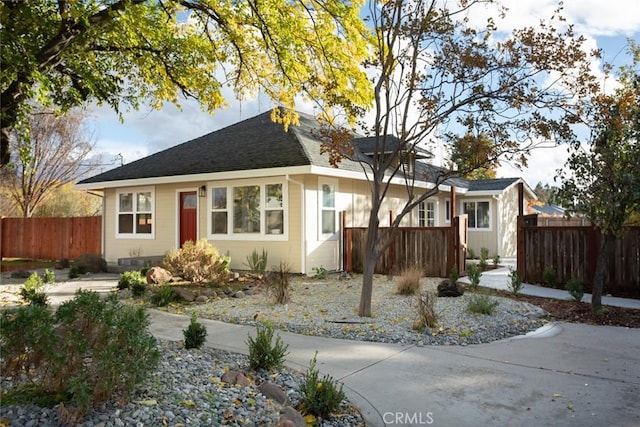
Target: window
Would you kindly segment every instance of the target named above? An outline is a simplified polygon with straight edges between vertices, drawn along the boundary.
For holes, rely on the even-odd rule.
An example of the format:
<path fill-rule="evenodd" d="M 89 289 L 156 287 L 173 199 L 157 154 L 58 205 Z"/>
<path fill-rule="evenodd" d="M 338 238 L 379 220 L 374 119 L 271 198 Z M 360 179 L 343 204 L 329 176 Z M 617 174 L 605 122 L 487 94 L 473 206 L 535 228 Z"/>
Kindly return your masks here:
<path fill-rule="evenodd" d="M 209 232 L 212 238 L 226 238 L 223 236 L 242 235 L 250 239 L 254 239 L 264 235 L 285 235 L 285 203 L 284 196 L 286 187 L 284 183 L 271 183 L 259 185 L 236 185 L 212 187 L 209 192 L 210 202 L 210 213 Z"/>
<path fill-rule="evenodd" d="M 490 229 L 490 203 L 487 201 L 471 201 L 463 203 L 463 212 L 468 215 L 468 224 L 469 228 L 484 229 Z"/>
<path fill-rule="evenodd" d="M 211 216 L 211 226 L 212 234 L 227 234 L 228 226 L 227 194 L 227 187 L 216 187 L 211 190 L 212 209 Z"/>
<path fill-rule="evenodd" d="M 149 238 L 153 237 L 153 192 L 149 189 L 141 189 L 117 193 L 117 237 L 130 237 Z"/>
<path fill-rule="evenodd" d="M 446 223 L 450 223 L 451 207 L 451 201 L 452 200 L 449 199 L 445 200 L 445 221 Z"/>
<path fill-rule="evenodd" d="M 418 206 L 418 227 L 435 227 L 435 202 L 421 202 Z"/>
<path fill-rule="evenodd" d="M 335 234 L 336 230 L 336 185 L 329 183 L 321 183 L 321 192 L 320 196 L 321 200 L 321 234 L 324 235 Z"/>

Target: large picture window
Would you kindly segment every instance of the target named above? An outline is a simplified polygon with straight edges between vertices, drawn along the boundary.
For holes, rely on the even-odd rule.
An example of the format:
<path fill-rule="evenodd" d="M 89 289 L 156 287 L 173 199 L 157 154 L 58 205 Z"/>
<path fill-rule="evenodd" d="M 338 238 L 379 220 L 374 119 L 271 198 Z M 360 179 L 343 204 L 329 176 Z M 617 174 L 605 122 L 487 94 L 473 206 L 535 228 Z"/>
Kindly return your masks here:
<path fill-rule="evenodd" d="M 235 185 L 211 187 L 209 192 L 210 202 L 210 217 L 209 230 L 213 238 L 225 238 L 222 236 L 243 235 L 247 237 L 266 235 L 281 235 L 285 233 L 285 202 L 284 198 L 285 188 L 284 183 L 270 183 L 259 185 Z"/>
<path fill-rule="evenodd" d="M 153 237 L 153 191 L 150 189 L 142 189 L 138 190 L 122 191 L 117 193 L 117 233 L 118 237 L 135 237 L 146 238 Z"/>
<path fill-rule="evenodd" d="M 490 203 L 487 201 L 469 201 L 463 203 L 463 212 L 468 215 L 468 224 L 469 228 L 480 229 L 490 229 Z"/>

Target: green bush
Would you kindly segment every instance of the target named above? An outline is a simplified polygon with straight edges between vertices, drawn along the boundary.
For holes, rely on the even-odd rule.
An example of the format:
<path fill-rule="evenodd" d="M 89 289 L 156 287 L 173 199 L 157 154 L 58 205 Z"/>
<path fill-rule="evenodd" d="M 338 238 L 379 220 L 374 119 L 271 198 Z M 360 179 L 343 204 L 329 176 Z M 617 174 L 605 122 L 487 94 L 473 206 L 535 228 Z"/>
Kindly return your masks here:
<path fill-rule="evenodd" d="M 255 370 L 262 369 L 267 370 L 278 369 L 282 367 L 288 352 L 288 345 L 284 344 L 280 336 L 277 335 L 274 343 L 274 327 L 268 323 L 256 325 L 256 335 L 255 339 L 249 335 L 246 343 L 249 349 L 249 364 L 251 368 Z"/>
<path fill-rule="evenodd" d="M 457 265 L 454 264 L 449 275 L 449 279 L 451 284 L 456 284 L 459 278 L 459 271 Z"/>
<path fill-rule="evenodd" d="M 565 285 L 565 288 L 568 292 L 573 300 L 577 302 L 581 302 L 584 295 L 583 285 L 580 279 L 569 279 Z"/>
<path fill-rule="evenodd" d="M 494 312 L 496 307 L 500 304 L 498 301 L 493 299 L 487 295 L 483 294 L 479 295 L 473 295 L 467 304 L 466 308 L 470 313 L 490 315 Z"/>
<path fill-rule="evenodd" d="M 509 279 L 507 285 L 510 291 L 515 295 L 516 295 L 522 290 L 523 286 L 522 280 L 517 270 L 511 268 L 508 275 Z"/>
<path fill-rule="evenodd" d="M 485 271 L 487 269 L 488 265 L 488 261 L 489 252 L 488 248 L 484 247 L 482 247 L 480 251 L 480 259 L 478 264 L 481 270 L 481 271 Z"/>
<path fill-rule="evenodd" d="M 185 341 L 185 346 L 187 349 L 196 348 L 200 348 L 204 343 L 206 338 L 207 332 L 206 327 L 197 321 L 197 314 L 192 312 L 190 323 L 186 330 L 183 330 L 184 337 Z"/>
<path fill-rule="evenodd" d="M 126 271 L 120 275 L 117 287 L 119 290 L 123 290 L 132 288 L 136 285 L 142 284 L 145 285 L 146 283 L 146 279 L 140 271 Z"/>
<path fill-rule="evenodd" d="M 281 261 L 278 268 L 274 268 L 273 272 L 268 283 L 268 288 L 275 301 L 276 304 L 284 304 L 290 301 L 289 279 L 290 271 L 290 267 L 286 261 Z"/>
<path fill-rule="evenodd" d="M 325 280 L 327 277 L 327 270 L 322 266 L 318 267 L 313 267 L 312 269 L 314 272 L 314 278 L 320 280 Z"/>
<path fill-rule="evenodd" d="M 20 290 L 20 294 L 22 299 L 30 305 L 47 306 L 48 298 L 44 291 L 44 287 L 43 280 L 38 274 L 39 273 L 34 272 L 27 278 L 23 286 Z"/>
<path fill-rule="evenodd" d="M 163 307 L 168 305 L 171 303 L 180 301 L 181 299 L 180 295 L 171 287 L 171 285 L 166 284 L 157 288 L 151 297 L 151 303 L 159 307 Z"/>
<path fill-rule="evenodd" d="M 113 296 L 103 299 L 95 292 L 80 290 L 75 298 L 62 304 L 53 316 L 43 307 L 25 307 L 3 313 L 1 323 L 2 369 L 16 378 L 29 378 L 28 382 L 17 385 L 2 396 L 11 400 L 26 396 L 31 399 L 35 396 L 57 402 L 68 402 L 62 415 L 65 421 L 72 423 L 76 421 L 94 405 L 107 401 L 115 396 L 125 400 L 130 397 L 136 386 L 144 380 L 147 374 L 155 369 L 159 356 L 155 338 L 147 332 L 149 320 L 143 308 L 123 305 Z"/>
<path fill-rule="evenodd" d="M 549 285 L 553 285 L 556 281 L 556 277 L 557 277 L 556 273 L 554 269 L 550 267 L 545 267 L 543 271 L 543 280 L 545 284 Z"/>
<path fill-rule="evenodd" d="M 146 283 L 144 282 L 136 282 L 132 284 L 131 288 L 132 296 L 136 297 L 140 297 L 144 295 L 146 293 L 147 287 Z"/>
<path fill-rule="evenodd" d="M 48 269 L 45 269 L 43 273 L 42 279 L 45 284 L 51 284 L 56 282 L 56 277 L 54 272 Z"/>
<path fill-rule="evenodd" d="M 82 273 L 83 274 L 80 267 L 76 265 L 73 265 L 69 268 L 68 277 L 71 279 L 79 277 Z"/>
<path fill-rule="evenodd" d="M 169 271 L 172 275 L 181 277 L 188 281 L 199 283 L 212 282 L 219 281 L 229 273 L 230 258 L 219 254 L 216 248 L 204 238 L 196 242 L 188 241 L 184 243 L 181 249 L 169 251 L 163 260 L 163 267 Z"/>
<path fill-rule="evenodd" d="M 472 248 L 468 248 L 467 251 L 467 258 L 470 259 L 476 259 L 477 256 L 475 252 Z"/>
<path fill-rule="evenodd" d="M 247 266 L 252 273 L 260 274 L 264 274 L 267 265 L 268 255 L 267 251 L 262 248 L 262 254 L 260 254 L 254 249 L 250 255 L 246 257 L 247 262 L 243 265 Z"/>
<path fill-rule="evenodd" d="M 499 254 L 495 254 L 492 259 L 493 265 L 495 267 L 497 267 L 499 265 L 501 258 Z"/>
<path fill-rule="evenodd" d="M 401 272 L 396 281 L 396 289 L 398 294 L 405 295 L 414 295 L 420 291 L 421 282 L 420 282 L 423 275 L 423 270 L 418 266 L 413 266 L 405 267 Z"/>
<path fill-rule="evenodd" d="M 341 383 L 338 388 L 338 383 L 331 376 L 326 375 L 320 379 L 318 370 L 316 368 L 316 362 L 317 352 L 316 352 L 305 375 L 304 380 L 300 387 L 300 392 L 302 397 L 299 409 L 305 414 L 310 414 L 314 416 L 326 418 L 332 413 L 337 411 L 345 397 Z"/>
<path fill-rule="evenodd" d="M 478 265 L 477 264 L 472 262 L 472 263 L 467 264 L 467 277 L 469 278 L 471 286 L 474 288 L 478 288 L 482 274 Z"/>

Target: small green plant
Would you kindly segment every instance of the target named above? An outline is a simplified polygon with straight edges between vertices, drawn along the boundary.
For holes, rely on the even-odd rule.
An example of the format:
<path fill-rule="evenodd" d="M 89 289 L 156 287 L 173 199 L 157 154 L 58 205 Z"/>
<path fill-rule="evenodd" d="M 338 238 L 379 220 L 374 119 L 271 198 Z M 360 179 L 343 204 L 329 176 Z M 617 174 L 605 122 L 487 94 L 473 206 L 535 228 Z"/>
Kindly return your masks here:
<path fill-rule="evenodd" d="M 499 264 L 501 259 L 500 255 L 496 253 L 493 257 L 492 259 L 493 265 L 496 269 L 497 268 Z"/>
<path fill-rule="evenodd" d="M 143 296 L 146 292 L 147 288 L 146 282 L 142 281 L 142 282 L 137 281 L 132 284 L 131 288 L 131 292 L 133 297 L 139 297 Z"/>
<path fill-rule="evenodd" d="M 522 290 L 523 286 L 522 280 L 517 270 L 515 269 L 509 268 L 508 280 L 507 285 L 510 291 L 515 295 L 516 295 Z"/>
<path fill-rule="evenodd" d="M 80 267 L 76 265 L 71 265 L 73 266 L 70 266 L 68 274 L 69 279 L 79 278 L 77 277 L 79 277 L 81 273 L 80 271 L 81 271 Z"/>
<path fill-rule="evenodd" d="M 289 278 L 291 268 L 286 261 L 280 261 L 279 267 L 274 267 L 273 272 L 268 283 L 268 288 L 275 301 L 276 304 L 285 304 L 290 301 Z"/>
<path fill-rule="evenodd" d="M 140 271 L 126 271 L 120 275 L 117 287 L 119 290 L 123 290 L 132 288 L 136 285 L 141 284 L 146 284 L 146 278 L 142 275 Z"/>
<path fill-rule="evenodd" d="M 545 267 L 543 271 L 543 280 L 545 284 L 549 285 L 553 285 L 556 281 L 557 276 L 555 271 L 553 268 L 549 267 Z"/>
<path fill-rule="evenodd" d="M 573 300 L 577 302 L 581 302 L 584 295 L 583 285 L 581 280 L 572 278 L 573 279 L 568 280 L 566 284 L 565 283 L 565 288 L 568 292 Z"/>
<path fill-rule="evenodd" d="M 479 295 L 473 295 L 467 304 L 466 310 L 471 313 L 489 315 L 493 314 L 495 308 L 499 305 L 498 301 L 493 299 L 489 296 L 485 294 L 481 294 Z"/>
<path fill-rule="evenodd" d="M 475 251 L 471 248 L 467 248 L 467 258 L 470 259 L 476 259 L 477 256 L 476 255 Z"/>
<path fill-rule="evenodd" d="M 432 328 L 438 325 L 438 315 L 436 311 L 437 293 L 429 291 L 417 295 L 417 318 L 413 325 L 413 329 L 418 331 L 423 330 L 427 327 Z"/>
<path fill-rule="evenodd" d="M 459 278 L 459 271 L 457 265 L 454 264 L 449 275 L 449 280 L 452 285 L 456 283 L 458 283 L 457 282 Z"/>
<path fill-rule="evenodd" d="M 46 269 L 45 269 L 42 276 L 43 282 L 46 284 L 52 284 L 56 282 L 56 278 L 55 274 L 52 270 Z"/>
<path fill-rule="evenodd" d="M 183 331 L 185 342 L 185 348 L 189 349 L 194 348 L 200 348 L 204 344 L 207 334 L 207 330 L 205 326 L 197 321 L 197 315 L 195 312 L 191 314 L 191 318 L 189 326 Z"/>
<path fill-rule="evenodd" d="M 169 305 L 170 303 L 177 302 L 181 300 L 180 296 L 171 285 L 166 284 L 158 287 L 152 295 L 151 298 L 151 303 L 159 307 L 163 307 Z"/>
<path fill-rule="evenodd" d="M 319 371 L 316 369 L 317 351 L 310 363 L 310 364 L 300 388 L 300 392 L 302 399 L 299 408 L 304 414 L 326 418 L 332 413 L 337 411 L 345 397 L 342 384 L 338 385 L 338 383 L 333 377 L 326 375 L 321 378 L 319 376 Z"/>
<path fill-rule="evenodd" d="M 246 257 L 247 262 L 243 264 L 248 267 L 251 272 L 255 274 L 264 274 L 267 264 L 268 256 L 268 252 L 262 249 L 262 254 L 260 254 L 254 249 L 251 254 Z"/>
<path fill-rule="evenodd" d="M 412 265 L 404 268 L 401 272 L 396 281 L 396 290 L 398 294 L 405 295 L 414 295 L 420 291 L 421 282 L 420 282 L 423 275 L 423 271 L 422 268 L 416 265 Z"/>
<path fill-rule="evenodd" d="M 325 280 L 327 277 L 327 270 L 322 266 L 318 267 L 313 267 L 312 269 L 314 272 L 314 278 L 320 280 Z"/>
<path fill-rule="evenodd" d="M 481 271 L 485 271 L 487 269 L 488 265 L 488 261 L 489 252 L 488 248 L 484 247 L 482 247 L 480 251 L 480 257 L 479 262 L 478 264 L 481 270 Z"/>
<path fill-rule="evenodd" d="M 267 370 L 278 369 L 282 367 L 288 352 L 288 345 L 284 343 L 279 335 L 276 335 L 274 343 L 274 327 L 269 323 L 261 324 L 256 325 L 256 338 L 249 335 L 246 343 L 249 350 L 249 364 L 250 368 L 255 370 L 262 369 Z"/>
<path fill-rule="evenodd" d="M 469 278 L 470 284 L 473 288 L 477 288 L 479 285 L 482 274 L 479 267 L 476 263 L 472 262 L 467 264 L 467 277 Z"/>
<path fill-rule="evenodd" d="M 20 295 L 23 300 L 31 305 L 46 306 L 47 304 L 48 298 L 44 290 L 44 286 L 43 279 L 37 274 L 39 273 L 34 272 L 27 278 L 23 286 L 20 290 Z"/>

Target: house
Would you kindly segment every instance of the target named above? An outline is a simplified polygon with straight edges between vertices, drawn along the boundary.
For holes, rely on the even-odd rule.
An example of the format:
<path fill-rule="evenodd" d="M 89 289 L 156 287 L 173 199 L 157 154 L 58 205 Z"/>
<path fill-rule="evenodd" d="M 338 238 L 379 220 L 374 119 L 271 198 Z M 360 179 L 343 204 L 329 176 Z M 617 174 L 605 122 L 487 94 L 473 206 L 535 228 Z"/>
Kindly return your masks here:
<path fill-rule="evenodd" d="M 308 273 L 321 266 L 329 270 L 341 270 L 340 212 L 346 211 L 346 226 L 366 226 L 370 203 L 369 186 L 360 163 L 344 159 L 338 168 L 332 167 L 327 156 L 320 153 L 319 124 L 313 116 L 300 113 L 299 125 L 290 126 L 286 133 L 282 126 L 272 122 L 268 112 L 84 180 L 77 184 L 78 189 L 103 191 L 103 255 L 110 264 L 135 255 L 159 256 L 189 240 L 207 238 L 223 253 L 230 255 L 232 268 L 243 269 L 248 255 L 254 250 L 267 250 L 270 266 L 285 259 L 294 272 Z M 450 199 L 452 187 L 456 185 L 460 212 L 469 213 L 469 241 L 476 251 L 483 245 L 503 256 L 515 256 L 515 217 L 518 211 L 515 184 L 522 181 L 517 178 L 470 182 L 454 177 L 440 186 L 441 193 L 424 203 L 403 221 L 404 226 L 447 226 L 450 222 Z M 389 211 L 398 211 L 404 203 L 404 179 L 396 178 L 381 212 L 381 226 L 389 225 Z M 416 186 L 426 188 L 434 184 L 416 179 Z M 434 168 L 423 161 L 417 161 L 416 168 Z M 527 185 L 527 200 L 535 196 Z M 366 149 L 359 154 L 367 156 Z"/>

